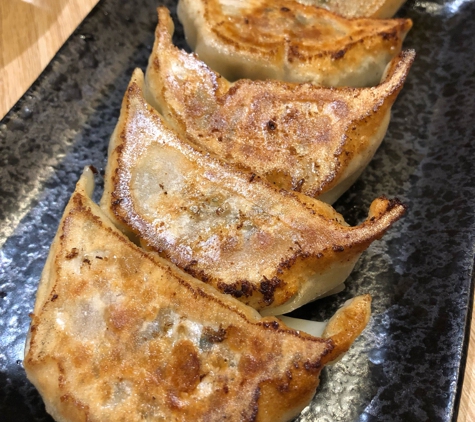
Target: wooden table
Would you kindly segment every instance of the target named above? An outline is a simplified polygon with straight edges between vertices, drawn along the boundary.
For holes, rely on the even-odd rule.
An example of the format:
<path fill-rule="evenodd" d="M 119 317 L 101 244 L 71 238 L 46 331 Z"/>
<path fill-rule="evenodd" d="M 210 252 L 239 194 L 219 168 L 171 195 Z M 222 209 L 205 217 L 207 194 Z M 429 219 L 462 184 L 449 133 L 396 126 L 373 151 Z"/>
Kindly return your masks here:
<path fill-rule="evenodd" d="M 0 120 L 4 116 L 35 80 L 46 66 L 67 38 L 96 4 L 99 0 L 0 0 Z M 472 314 L 471 334 L 466 369 L 459 411 L 458 422 L 475 422 L 475 400 L 474 396 L 475 386 L 475 320 Z"/>
<path fill-rule="evenodd" d="M 471 422 L 475 421 L 475 312 L 473 312 L 471 318 L 470 341 L 469 340 L 468 352 L 463 385 L 458 417 L 457 422 Z"/>

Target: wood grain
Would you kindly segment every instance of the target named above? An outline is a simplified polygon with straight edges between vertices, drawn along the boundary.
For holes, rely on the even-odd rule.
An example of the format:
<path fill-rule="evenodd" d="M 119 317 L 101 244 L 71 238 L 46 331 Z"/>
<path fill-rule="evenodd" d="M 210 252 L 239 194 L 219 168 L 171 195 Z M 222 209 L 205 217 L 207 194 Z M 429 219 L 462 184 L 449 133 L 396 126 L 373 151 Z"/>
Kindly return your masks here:
<path fill-rule="evenodd" d="M 35 80 L 64 42 L 99 0 L 0 0 L 0 119 L 4 116 Z M 471 334 L 458 418 L 458 422 L 475 422 L 475 318 L 472 314 Z"/>
<path fill-rule="evenodd" d="M 457 422 L 475 422 L 475 313 L 472 311 L 470 333 L 470 339 L 467 354 L 467 358 L 462 391 Z"/>
<path fill-rule="evenodd" d="M 99 0 L 0 0 L 0 120 L 26 91 L 37 78 L 64 42 Z"/>

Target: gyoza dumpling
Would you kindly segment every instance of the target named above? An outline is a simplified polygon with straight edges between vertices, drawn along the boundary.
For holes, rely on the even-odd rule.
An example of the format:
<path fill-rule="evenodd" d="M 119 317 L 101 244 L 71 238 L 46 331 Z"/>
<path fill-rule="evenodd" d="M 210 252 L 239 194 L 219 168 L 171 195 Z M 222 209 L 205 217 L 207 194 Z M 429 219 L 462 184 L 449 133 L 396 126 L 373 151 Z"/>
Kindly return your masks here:
<path fill-rule="evenodd" d="M 387 65 L 401 50 L 402 43 L 413 22 L 408 19 L 381 20 L 377 19 L 347 19 L 323 9 L 288 0 L 250 0 L 246 1 L 226 0 L 179 0 L 178 15 L 184 27 L 186 39 L 190 46 L 206 64 L 229 80 L 246 78 L 257 79 L 274 79 L 295 82 L 308 82 L 325 86 L 373 86 L 379 82 Z"/>
<path fill-rule="evenodd" d="M 391 18 L 405 2 L 405 0 L 323 0 L 296 0 L 301 3 L 323 8 L 347 18 L 361 18 L 365 17 L 378 18 Z"/>
<path fill-rule="evenodd" d="M 111 140 L 101 207 L 121 229 L 140 237 L 143 246 L 159 253 L 187 272 L 225 293 L 230 294 L 266 314 L 282 314 L 298 307 L 330 291 L 345 281 L 362 252 L 404 213 L 404 206 L 399 201 L 382 198 L 373 201 L 367 221 L 356 227 L 348 227 L 341 216 L 331 206 L 300 194 L 276 189 L 252 173 L 239 170 L 192 146 L 165 124 L 162 118 L 143 98 L 143 73 L 136 69 L 124 97 L 120 118 Z"/>
<path fill-rule="evenodd" d="M 146 97 L 176 130 L 201 147 L 213 152 L 225 160 L 260 175 L 281 188 L 298 191 L 330 203 L 336 200 L 359 176 L 371 159 L 383 139 L 389 122 L 391 107 L 402 87 L 414 58 L 414 51 L 404 52 L 393 60 L 382 83 L 374 88 L 323 88 L 308 84 L 294 84 L 271 80 L 263 81 L 241 80 L 232 85 L 208 67 L 195 56 L 178 49 L 172 44 L 173 23 L 166 8 L 160 8 L 155 42 L 146 75 Z"/>
<path fill-rule="evenodd" d="M 256 311 L 200 282 L 158 257 L 147 254 L 118 231 L 90 198 L 94 183 L 91 171 L 86 169 L 64 213 L 40 282 L 23 361 L 27 376 L 40 392 L 48 412 L 59 422 L 101 421 L 134 422 L 145 421 L 258 421 L 265 422 L 288 421 L 297 415 L 312 398 L 318 385 L 321 368 L 346 351 L 365 326 L 370 316 L 370 296 L 361 296 L 339 311 L 329 323 L 322 339 L 291 329 L 274 317 L 261 318 Z"/>

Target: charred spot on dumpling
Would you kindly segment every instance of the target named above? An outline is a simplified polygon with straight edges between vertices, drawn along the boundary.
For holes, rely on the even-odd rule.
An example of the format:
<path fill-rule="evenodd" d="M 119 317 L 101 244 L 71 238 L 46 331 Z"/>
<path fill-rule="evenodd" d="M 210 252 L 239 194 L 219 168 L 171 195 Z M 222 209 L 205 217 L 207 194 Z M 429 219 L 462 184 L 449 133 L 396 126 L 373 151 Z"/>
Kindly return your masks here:
<path fill-rule="evenodd" d="M 267 126 L 268 130 L 273 131 L 277 129 L 277 123 L 275 121 L 271 120 L 269 120 L 267 124 Z"/>
<path fill-rule="evenodd" d="M 259 285 L 259 292 L 263 295 L 263 299 L 266 304 L 269 305 L 274 301 L 274 294 L 276 289 L 283 284 L 283 281 L 277 277 L 275 277 L 268 279 L 264 276 L 262 280 Z"/>
<path fill-rule="evenodd" d="M 346 49 L 341 49 L 341 50 L 334 52 L 331 56 L 333 60 L 337 60 L 343 58 L 346 52 Z"/>
<path fill-rule="evenodd" d="M 218 282 L 217 288 L 226 294 L 229 294 L 236 298 L 249 297 L 253 294 L 254 288 L 253 284 L 246 280 L 240 280 L 233 283 Z"/>
<path fill-rule="evenodd" d="M 272 321 L 268 322 L 264 322 L 263 325 L 267 328 L 271 328 L 275 330 L 279 329 L 280 326 L 278 322 L 276 321 Z"/>
<path fill-rule="evenodd" d="M 200 340 L 200 348 L 204 350 L 209 350 L 215 344 L 223 342 L 226 339 L 227 333 L 226 329 L 221 326 L 217 329 L 214 329 L 210 327 L 205 327 L 202 333 Z"/>
<path fill-rule="evenodd" d="M 281 261 L 278 266 L 278 273 L 282 274 L 284 271 L 289 270 L 291 269 L 299 258 L 303 259 L 307 258 L 312 255 L 304 251 L 302 247 L 299 243 L 300 242 L 296 241 L 295 244 L 298 248 L 296 251 L 291 253 L 291 255 Z M 290 250 L 294 251 L 295 247 L 295 246 Z"/>
<path fill-rule="evenodd" d="M 78 256 L 79 252 L 80 251 L 76 248 L 72 248 L 68 254 L 67 252 L 66 259 L 70 260 Z"/>
<path fill-rule="evenodd" d="M 203 269 L 199 267 L 194 267 L 199 264 L 197 260 L 191 260 L 190 262 L 186 264 L 183 268 L 183 270 L 192 276 L 206 283 L 210 282 L 210 277 Z"/>

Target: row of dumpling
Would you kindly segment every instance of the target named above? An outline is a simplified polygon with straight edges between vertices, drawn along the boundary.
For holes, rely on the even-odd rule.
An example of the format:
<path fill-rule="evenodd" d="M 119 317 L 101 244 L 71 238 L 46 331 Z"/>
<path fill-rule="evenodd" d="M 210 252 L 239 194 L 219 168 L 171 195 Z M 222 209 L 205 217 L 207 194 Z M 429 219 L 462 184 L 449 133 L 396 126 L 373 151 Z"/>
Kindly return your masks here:
<path fill-rule="evenodd" d="M 127 420 L 289 421 L 314 397 L 322 367 L 341 357 L 370 320 L 370 295 L 355 298 L 336 313 L 324 330 L 312 335 L 288 327 L 285 319 L 268 316 L 287 312 L 313 299 L 339 290 L 361 253 L 405 212 L 402 203 L 381 197 L 372 203 L 367 221 L 350 228 L 330 205 L 359 175 L 384 137 L 391 107 L 403 83 L 414 56 L 410 51 L 392 59 L 382 83 L 374 88 L 334 89 L 275 81 L 241 81 L 231 84 L 194 56 L 178 50 L 171 42 L 173 24 L 167 10 L 160 8 L 156 40 L 145 79 L 141 70 L 135 70 L 123 100 L 119 122 L 112 136 L 101 208 L 92 202 L 93 174 L 86 168 L 65 211 L 42 274 L 25 351 L 24 365 L 28 375 L 43 397 L 48 412 L 58 421 Z M 219 6 L 211 1 L 181 2 L 181 14 L 201 5 Z M 296 3 L 275 3 L 280 13 L 291 14 Z M 227 0 L 221 10 L 235 12 L 243 2 Z M 307 25 L 311 16 L 297 14 L 294 19 Z M 324 25 L 329 15 L 313 7 Z M 344 31 L 343 20 L 337 17 L 337 31 Z M 337 61 L 346 55 L 344 50 L 332 58 Z M 388 29 L 386 37 L 389 43 L 394 37 Z M 262 12 L 273 13 L 270 6 Z"/>
<path fill-rule="evenodd" d="M 143 247 L 157 252 L 190 274 L 268 315 L 277 315 L 288 312 L 312 300 L 341 290 L 361 253 L 404 213 L 404 206 L 396 200 L 376 199 L 371 206 L 368 219 L 357 227 L 349 227 L 328 203 L 332 203 L 356 180 L 377 149 L 387 129 L 391 107 L 401 89 L 414 57 L 413 51 L 396 54 L 389 64 L 382 82 L 374 88 L 327 88 L 308 83 L 297 84 L 273 80 L 240 80 L 231 84 L 194 55 L 180 50 L 172 44 L 173 24 L 167 9 L 160 8 L 155 43 L 145 78 L 140 70 L 136 70 L 124 99 L 120 120 L 110 145 L 105 191 L 101 206 L 124 231 L 138 236 Z M 377 21 L 388 31 L 387 26 L 411 26 L 404 20 Z M 392 45 L 397 40 L 394 50 L 400 49 L 401 36 L 388 37 Z M 310 8 L 325 17 L 341 18 L 321 9 Z M 193 10 L 192 6 L 182 2 L 178 10 Z M 215 2 L 192 2 L 210 8 Z M 212 11 L 204 10 L 203 15 L 208 16 Z M 359 20 L 347 21 L 356 26 Z M 245 52 L 252 49 L 245 43 Z M 195 34 L 196 39 L 205 37 Z"/>

